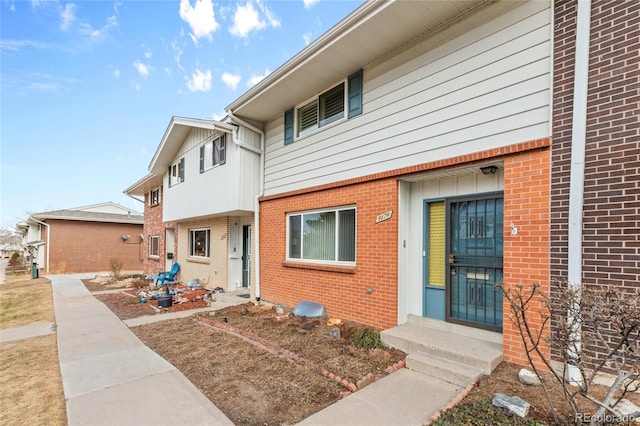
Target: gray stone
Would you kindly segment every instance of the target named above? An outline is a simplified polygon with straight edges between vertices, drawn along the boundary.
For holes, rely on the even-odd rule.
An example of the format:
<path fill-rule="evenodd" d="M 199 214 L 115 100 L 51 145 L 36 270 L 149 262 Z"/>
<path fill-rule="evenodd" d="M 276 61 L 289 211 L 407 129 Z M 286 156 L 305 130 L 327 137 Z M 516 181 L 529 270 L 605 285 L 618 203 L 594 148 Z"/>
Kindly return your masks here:
<path fill-rule="evenodd" d="M 340 334 L 340 330 L 338 327 L 334 327 L 329 330 L 329 337 L 332 339 L 336 340 L 340 339 L 341 333 Z"/>
<path fill-rule="evenodd" d="M 281 307 L 276 307 L 275 309 L 275 313 L 279 315 L 279 314 L 283 314 L 284 313 L 284 309 Z"/>
<path fill-rule="evenodd" d="M 518 376 L 520 382 L 526 385 L 531 386 L 538 386 L 542 385 L 540 380 L 535 373 L 528 370 L 524 368 L 523 368 L 519 371 Z"/>
<path fill-rule="evenodd" d="M 530 404 L 521 398 L 517 396 L 507 396 L 501 393 L 496 393 L 492 401 L 492 404 L 497 407 L 507 408 L 509 410 L 513 413 L 523 418 L 527 416 L 530 406 Z"/>

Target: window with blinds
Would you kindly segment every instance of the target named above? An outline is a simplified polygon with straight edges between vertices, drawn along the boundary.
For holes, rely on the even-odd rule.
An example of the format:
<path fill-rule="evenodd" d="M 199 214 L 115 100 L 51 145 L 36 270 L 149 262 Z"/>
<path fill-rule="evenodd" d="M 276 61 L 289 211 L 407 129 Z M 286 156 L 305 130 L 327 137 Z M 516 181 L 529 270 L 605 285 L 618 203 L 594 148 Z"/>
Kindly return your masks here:
<path fill-rule="evenodd" d="M 345 105 L 345 86 L 344 82 L 321 94 L 317 98 L 297 109 L 297 122 L 298 136 L 301 136 L 344 117 Z"/>
<path fill-rule="evenodd" d="M 355 208 L 341 208 L 331 210 L 297 213 L 288 215 L 287 234 L 287 259 L 335 263 L 355 263 L 355 243 L 356 233 Z"/>

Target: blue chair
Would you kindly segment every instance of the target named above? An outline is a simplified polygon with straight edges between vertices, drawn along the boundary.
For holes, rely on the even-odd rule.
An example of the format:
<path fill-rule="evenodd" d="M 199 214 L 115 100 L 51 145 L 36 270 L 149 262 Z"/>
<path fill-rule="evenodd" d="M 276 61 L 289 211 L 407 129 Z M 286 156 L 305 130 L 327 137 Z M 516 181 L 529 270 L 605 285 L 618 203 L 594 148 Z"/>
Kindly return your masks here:
<path fill-rule="evenodd" d="M 180 267 L 178 263 L 174 263 L 170 271 L 162 271 L 158 273 L 155 284 L 157 286 L 172 283 L 174 283 L 176 276 L 179 271 Z"/>

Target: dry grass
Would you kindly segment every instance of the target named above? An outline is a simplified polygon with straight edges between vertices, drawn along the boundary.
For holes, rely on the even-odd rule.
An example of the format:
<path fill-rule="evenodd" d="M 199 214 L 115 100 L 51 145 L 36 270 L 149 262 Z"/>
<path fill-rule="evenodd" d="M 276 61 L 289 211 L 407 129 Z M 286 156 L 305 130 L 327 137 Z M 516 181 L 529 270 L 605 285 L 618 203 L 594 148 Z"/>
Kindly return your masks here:
<path fill-rule="evenodd" d="M 56 334 L 0 344 L 0 424 L 4 426 L 16 425 L 63 425 L 67 423 L 65 402 L 58 358 Z M 44 278 L 14 281 L 0 285 L 0 329 L 5 329 L 23 326 L 41 322 L 52 322 L 55 318 L 54 314 L 50 281 Z"/>
<path fill-rule="evenodd" d="M 5 329 L 18 327 L 41 322 L 54 322 L 54 316 L 50 281 L 44 278 L 10 282 L 0 285 L 0 329 Z"/>
<path fill-rule="evenodd" d="M 3 426 L 42 425 L 67 425 L 65 402 L 58 360 L 56 338 L 55 334 L 28 339 L 0 344 L 0 402 L 0 422 Z"/>

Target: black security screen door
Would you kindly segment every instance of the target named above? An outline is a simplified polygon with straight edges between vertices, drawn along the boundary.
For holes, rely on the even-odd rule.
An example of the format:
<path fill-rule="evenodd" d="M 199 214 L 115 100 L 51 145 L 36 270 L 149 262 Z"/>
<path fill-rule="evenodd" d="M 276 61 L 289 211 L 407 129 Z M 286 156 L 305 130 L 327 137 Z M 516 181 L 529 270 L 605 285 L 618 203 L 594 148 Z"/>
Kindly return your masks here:
<path fill-rule="evenodd" d="M 502 195 L 490 195 L 492 196 L 447 200 L 447 218 L 448 224 L 447 247 L 448 279 L 447 287 L 447 320 L 450 321 L 498 331 L 502 330 L 503 318 L 502 293 L 495 285 L 503 281 L 503 219 L 504 205 Z"/>

